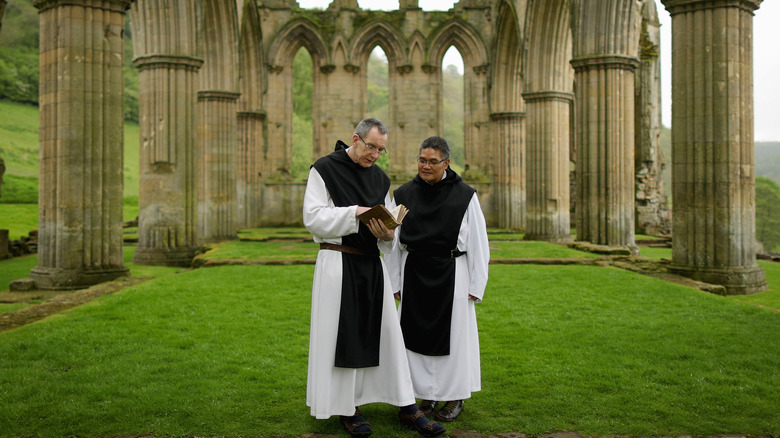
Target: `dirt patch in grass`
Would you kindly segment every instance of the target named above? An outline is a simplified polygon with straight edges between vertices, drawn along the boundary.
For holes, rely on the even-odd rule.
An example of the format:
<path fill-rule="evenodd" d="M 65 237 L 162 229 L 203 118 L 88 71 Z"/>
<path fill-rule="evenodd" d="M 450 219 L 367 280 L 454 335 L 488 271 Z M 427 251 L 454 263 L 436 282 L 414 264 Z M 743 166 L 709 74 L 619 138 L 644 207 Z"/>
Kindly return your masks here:
<path fill-rule="evenodd" d="M 11 303 L 27 302 L 43 300 L 43 302 L 25 307 L 14 312 L 0 314 L 0 332 L 13 329 L 45 318 L 51 315 L 77 306 L 93 300 L 101 296 L 115 293 L 127 287 L 142 283 L 150 278 L 140 277 L 124 277 L 119 279 L 93 286 L 86 289 L 71 291 L 50 291 L 40 290 L 12 292 L 8 291 L 0 292 L 0 302 Z"/>

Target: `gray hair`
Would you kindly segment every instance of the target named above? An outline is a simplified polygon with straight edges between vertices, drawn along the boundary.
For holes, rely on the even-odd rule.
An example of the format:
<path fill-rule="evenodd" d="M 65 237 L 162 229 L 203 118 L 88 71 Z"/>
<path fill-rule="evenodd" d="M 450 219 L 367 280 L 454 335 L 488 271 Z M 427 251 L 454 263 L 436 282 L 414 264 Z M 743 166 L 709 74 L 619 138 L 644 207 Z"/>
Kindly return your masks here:
<path fill-rule="evenodd" d="M 366 137 L 372 128 L 376 127 L 381 135 L 388 135 L 388 129 L 384 123 L 378 119 L 374 118 L 366 118 L 359 123 L 355 129 L 354 134 L 358 135 L 362 138 Z"/>
<path fill-rule="evenodd" d="M 442 160 L 447 160 L 450 156 L 450 147 L 448 143 L 444 138 L 436 136 L 431 136 L 423 141 L 420 147 L 419 152 L 421 153 L 423 149 L 432 149 L 437 150 L 441 153 Z"/>

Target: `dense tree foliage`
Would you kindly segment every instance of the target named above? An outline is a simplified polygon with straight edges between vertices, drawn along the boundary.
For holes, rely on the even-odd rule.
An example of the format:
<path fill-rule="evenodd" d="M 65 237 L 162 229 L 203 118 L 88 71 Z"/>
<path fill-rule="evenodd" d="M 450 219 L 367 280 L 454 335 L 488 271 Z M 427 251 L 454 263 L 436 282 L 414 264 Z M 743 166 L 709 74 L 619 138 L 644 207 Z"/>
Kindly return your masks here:
<path fill-rule="evenodd" d="M 37 10 L 28 2 L 18 0 L 7 3 L 0 38 L 0 97 L 17 102 L 37 104 L 38 100 L 39 69 L 38 60 L 39 30 Z"/>
<path fill-rule="evenodd" d="M 756 177 L 756 239 L 764 245 L 764 249 L 768 251 L 773 251 L 780 248 L 780 185 L 772 179 L 765 177 Z"/>

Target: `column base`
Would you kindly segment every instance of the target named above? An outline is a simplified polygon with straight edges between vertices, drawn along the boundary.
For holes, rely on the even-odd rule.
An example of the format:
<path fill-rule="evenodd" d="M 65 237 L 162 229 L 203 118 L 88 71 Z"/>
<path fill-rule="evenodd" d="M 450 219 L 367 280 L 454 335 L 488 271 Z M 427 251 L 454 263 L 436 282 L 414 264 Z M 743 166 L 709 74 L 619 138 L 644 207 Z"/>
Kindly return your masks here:
<path fill-rule="evenodd" d="M 200 247 L 160 248 L 139 248 L 136 249 L 133 258 L 133 263 L 140 265 L 166 266 L 181 267 L 190 267 L 192 261 L 199 251 Z"/>
<path fill-rule="evenodd" d="M 745 295 L 765 291 L 768 287 L 763 269 L 756 265 L 751 267 L 711 268 L 697 268 L 673 264 L 669 265 L 669 270 L 674 273 L 707 283 L 721 285 L 725 288 L 726 295 Z"/>
<path fill-rule="evenodd" d="M 37 267 L 30 271 L 30 278 L 34 281 L 36 288 L 44 290 L 68 290 L 81 289 L 129 275 L 129 269 L 123 266 L 118 267 L 94 268 L 63 269 L 61 268 Z"/>

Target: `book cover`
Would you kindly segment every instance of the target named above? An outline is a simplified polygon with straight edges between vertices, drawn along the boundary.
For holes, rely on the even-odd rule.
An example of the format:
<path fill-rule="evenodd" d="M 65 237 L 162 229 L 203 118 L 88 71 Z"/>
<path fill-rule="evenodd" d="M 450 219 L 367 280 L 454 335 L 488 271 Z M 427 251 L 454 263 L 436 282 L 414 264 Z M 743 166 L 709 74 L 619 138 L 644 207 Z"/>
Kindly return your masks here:
<path fill-rule="evenodd" d="M 358 217 L 363 223 L 367 225 L 371 218 L 376 218 L 382 221 L 388 229 L 393 229 L 402 224 L 403 219 L 409 211 L 403 204 L 400 204 L 391 211 L 387 209 L 384 205 L 379 204 L 359 215 Z"/>

